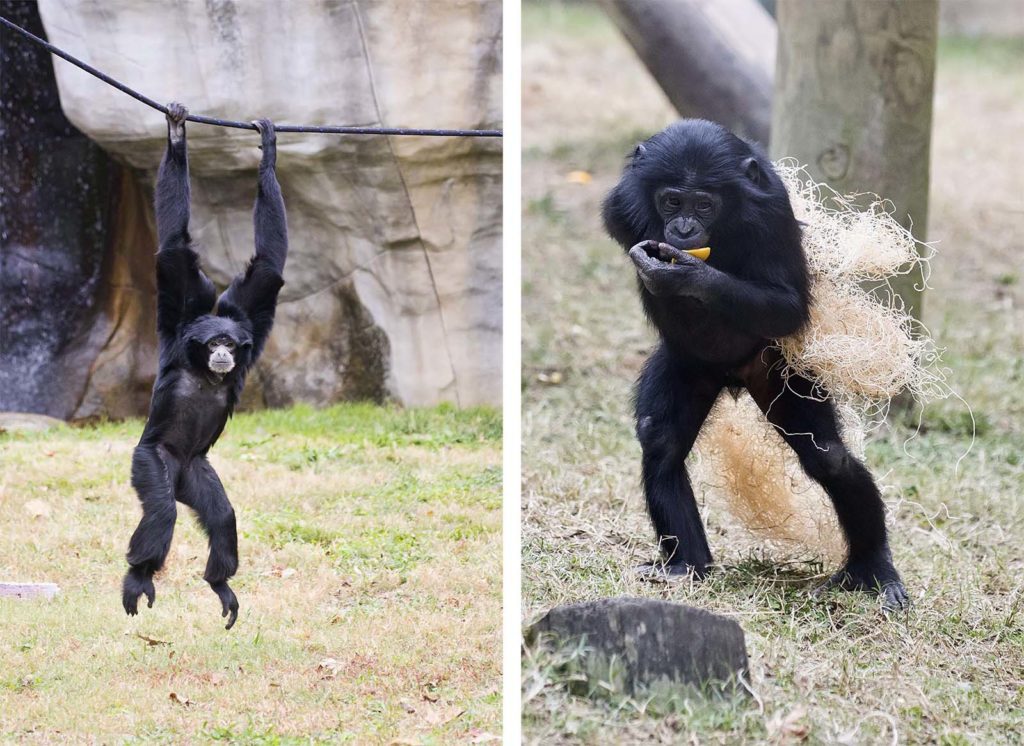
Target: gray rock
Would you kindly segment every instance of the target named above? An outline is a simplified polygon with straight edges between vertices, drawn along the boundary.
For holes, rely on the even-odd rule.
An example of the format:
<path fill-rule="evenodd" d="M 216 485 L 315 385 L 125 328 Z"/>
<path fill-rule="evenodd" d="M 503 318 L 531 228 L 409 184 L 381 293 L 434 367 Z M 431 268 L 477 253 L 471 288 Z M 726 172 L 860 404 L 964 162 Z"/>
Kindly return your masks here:
<path fill-rule="evenodd" d="M 18 412 L 0 412 L 0 432 L 34 432 L 65 427 L 65 423 L 61 420 L 44 415 Z"/>
<path fill-rule="evenodd" d="M 0 582 L 0 598 L 29 599 L 41 598 L 49 600 L 55 598 L 60 592 L 59 586 L 53 583 L 24 583 Z"/>
<path fill-rule="evenodd" d="M 736 622 L 700 609 L 662 600 L 622 597 L 556 607 L 529 628 L 526 639 L 531 643 L 552 644 L 558 647 L 577 645 L 582 641 L 585 646 L 583 665 L 590 678 L 611 682 L 617 690 L 634 693 L 675 684 L 687 684 L 702 688 L 711 683 L 734 681 L 737 674 L 746 674 L 748 666 L 743 630 Z"/>

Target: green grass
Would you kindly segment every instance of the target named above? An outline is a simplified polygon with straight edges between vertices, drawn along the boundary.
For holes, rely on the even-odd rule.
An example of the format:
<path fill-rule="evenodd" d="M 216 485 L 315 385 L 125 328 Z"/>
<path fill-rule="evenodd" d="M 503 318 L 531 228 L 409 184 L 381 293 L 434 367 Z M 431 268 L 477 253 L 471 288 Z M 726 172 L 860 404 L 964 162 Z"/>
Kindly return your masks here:
<path fill-rule="evenodd" d="M 951 386 L 970 404 L 974 416 L 955 398 L 927 406 L 920 430 L 896 419 L 868 445 L 867 462 L 884 486 L 896 560 L 914 600 L 910 614 L 886 618 L 870 595 L 834 593 L 816 601 L 809 592 L 835 567 L 818 556 L 786 557 L 751 540 L 708 499 L 702 506 L 714 555 L 722 568 L 702 583 L 641 583 L 631 569 L 656 554 L 639 487 L 639 449 L 633 434 L 629 398 L 633 381 L 654 340 L 635 297 L 633 269 L 600 228 L 600 200 L 616 179 L 631 145 L 676 116 L 638 61 L 597 10 L 579 5 L 549 8 L 528 3 L 524 12 L 523 536 L 524 625 L 555 604 L 619 595 L 651 596 L 700 606 L 736 619 L 746 631 L 752 696 L 721 699 L 682 693 L 673 701 L 632 695 L 581 678 L 577 652 L 527 649 L 523 662 L 524 732 L 527 743 L 1015 743 L 1024 739 L 1024 492 L 1024 290 L 1019 282 L 1024 160 L 1015 132 L 1024 131 L 1024 50 L 1018 42 L 994 45 L 949 41 L 941 44 L 936 96 L 929 238 L 940 241 L 924 319 L 942 348 Z M 571 183 L 565 175 L 580 168 L 593 174 L 591 184 Z M 986 123 L 984 142 L 976 139 L 980 121 Z"/>
<path fill-rule="evenodd" d="M 120 607 L 119 589 L 127 540 L 139 518 L 138 502 L 129 484 L 130 455 L 143 426 L 139 420 L 0 436 L 0 579 L 59 583 L 62 593 L 52 602 L 0 600 L 0 740 L 193 742 L 208 741 L 270 744 L 391 742 L 438 744 L 484 737 L 500 730 L 500 465 L 501 418 L 494 409 L 407 409 L 356 404 L 317 410 L 305 406 L 235 416 L 210 456 L 238 513 L 241 567 L 233 583 L 241 604 L 239 622 L 225 632 L 215 596 L 201 579 L 206 556 L 205 538 L 182 506 L 167 567 L 157 578 L 157 604 L 128 619 Z"/>

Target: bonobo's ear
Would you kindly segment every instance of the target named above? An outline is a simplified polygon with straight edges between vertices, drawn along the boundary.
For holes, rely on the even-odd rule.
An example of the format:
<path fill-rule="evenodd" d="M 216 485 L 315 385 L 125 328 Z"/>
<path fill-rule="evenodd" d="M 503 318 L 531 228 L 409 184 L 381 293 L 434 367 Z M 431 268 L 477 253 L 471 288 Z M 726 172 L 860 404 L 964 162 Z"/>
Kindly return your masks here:
<path fill-rule="evenodd" d="M 742 163 L 741 168 L 745 176 L 759 188 L 764 188 L 767 183 L 766 175 L 755 157 L 752 156 L 745 159 Z"/>
<path fill-rule="evenodd" d="M 635 148 L 632 156 L 632 160 L 634 164 L 642 160 L 646 154 L 646 147 L 643 143 L 639 143 Z"/>

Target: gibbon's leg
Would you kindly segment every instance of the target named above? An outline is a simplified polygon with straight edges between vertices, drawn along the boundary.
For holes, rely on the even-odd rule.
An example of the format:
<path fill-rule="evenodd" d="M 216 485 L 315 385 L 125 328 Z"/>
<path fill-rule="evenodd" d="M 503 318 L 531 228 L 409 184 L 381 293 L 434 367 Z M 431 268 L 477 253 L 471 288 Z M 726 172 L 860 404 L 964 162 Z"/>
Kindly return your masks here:
<path fill-rule="evenodd" d="M 138 598 L 145 593 L 150 608 L 155 600 L 155 590 L 152 579 L 153 575 L 162 568 L 170 546 L 177 514 L 174 496 L 174 487 L 179 471 L 178 462 L 160 446 L 139 445 L 134 451 L 132 462 L 132 483 L 142 504 L 143 516 L 130 541 L 127 559 L 130 568 L 123 581 L 122 598 L 124 609 L 130 615 L 136 615 Z"/>
<path fill-rule="evenodd" d="M 237 618 L 239 606 L 235 594 L 226 582 L 237 572 L 238 562 L 237 538 L 235 514 L 217 474 L 206 458 L 196 458 L 189 465 L 184 477 L 179 499 L 194 510 L 209 540 L 209 555 L 204 577 L 222 603 L 222 616 L 229 617 L 225 629 L 231 629 Z"/>

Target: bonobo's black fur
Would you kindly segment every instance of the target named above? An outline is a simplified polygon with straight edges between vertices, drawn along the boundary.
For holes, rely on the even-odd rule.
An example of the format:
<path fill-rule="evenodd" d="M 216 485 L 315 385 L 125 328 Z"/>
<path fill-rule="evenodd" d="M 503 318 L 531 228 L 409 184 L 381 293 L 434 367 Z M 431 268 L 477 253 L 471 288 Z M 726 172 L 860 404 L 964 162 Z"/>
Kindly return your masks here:
<path fill-rule="evenodd" d="M 123 582 L 123 606 L 129 615 L 136 614 L 140 595 L 145 594 L 151 607 L 155 598 L 153 574 L 162 568 L 170 546 L 176 515 L 176 500 L 192 508 L 209 537 L 210 553 L 204 577 L 220 599 L 229 630 L 237 618 L 238 602 L 227 582 L 238 568 L 235 514 L 218 477 L 205 455 L 217 440 L 240 397 L 248 370 L 259 357 L 272 326 L 287 253 L 287 228 L 284 204 L 275 174 L 276 134 L 270 120 L 255 121 L 263 141 L 254 214 L 255 252 L 246 268 L 217 299 L 213 284 L 203 273 L 189 233 L 190 194 L 185 127 L 186 108 L 171 103 L 168 113 L 168 143 L 156 183 L 156 213 L 159 248 L 157 256 L 157 325 L 160 355 L 149 417 L 132 462 L 132 482 L 142 504 L 143 516 L 130 541 L 127 558 L 130 568 Z"/>
<path fill-rule="evenodd" d="M 808 266 L 801 244 L 801 232 L 782 182 L 764 153 L 713 122 L 684 119 L 640 144 L 602 207 L 606 230 L 627 250 L 637 272 L 643 308 L 660 335 L 660 343 L 640 373 L 636 395 L 637 432 L 642 448 L 642 473 L 647 504 L 667 571 L 703 576 L 712 558 L 684 462 L 721 389 L 745 387 L 796 453 L 805 471 L 821 484 L 831 498 L 848 543 L 848 562 L 826 585 L 880 591 L 888 608 L 904 607 L 908 598 L 890 555 L 880 494 L 869 472 L 844 446 L 833 406 L 809 380 L 794 376 L 783 382 L 780 353 L 771 340 L 797 332 L 807 322 L 809 302 Z M 706 263 L 683 251 L 706 246 L 712 251 Z"/>

